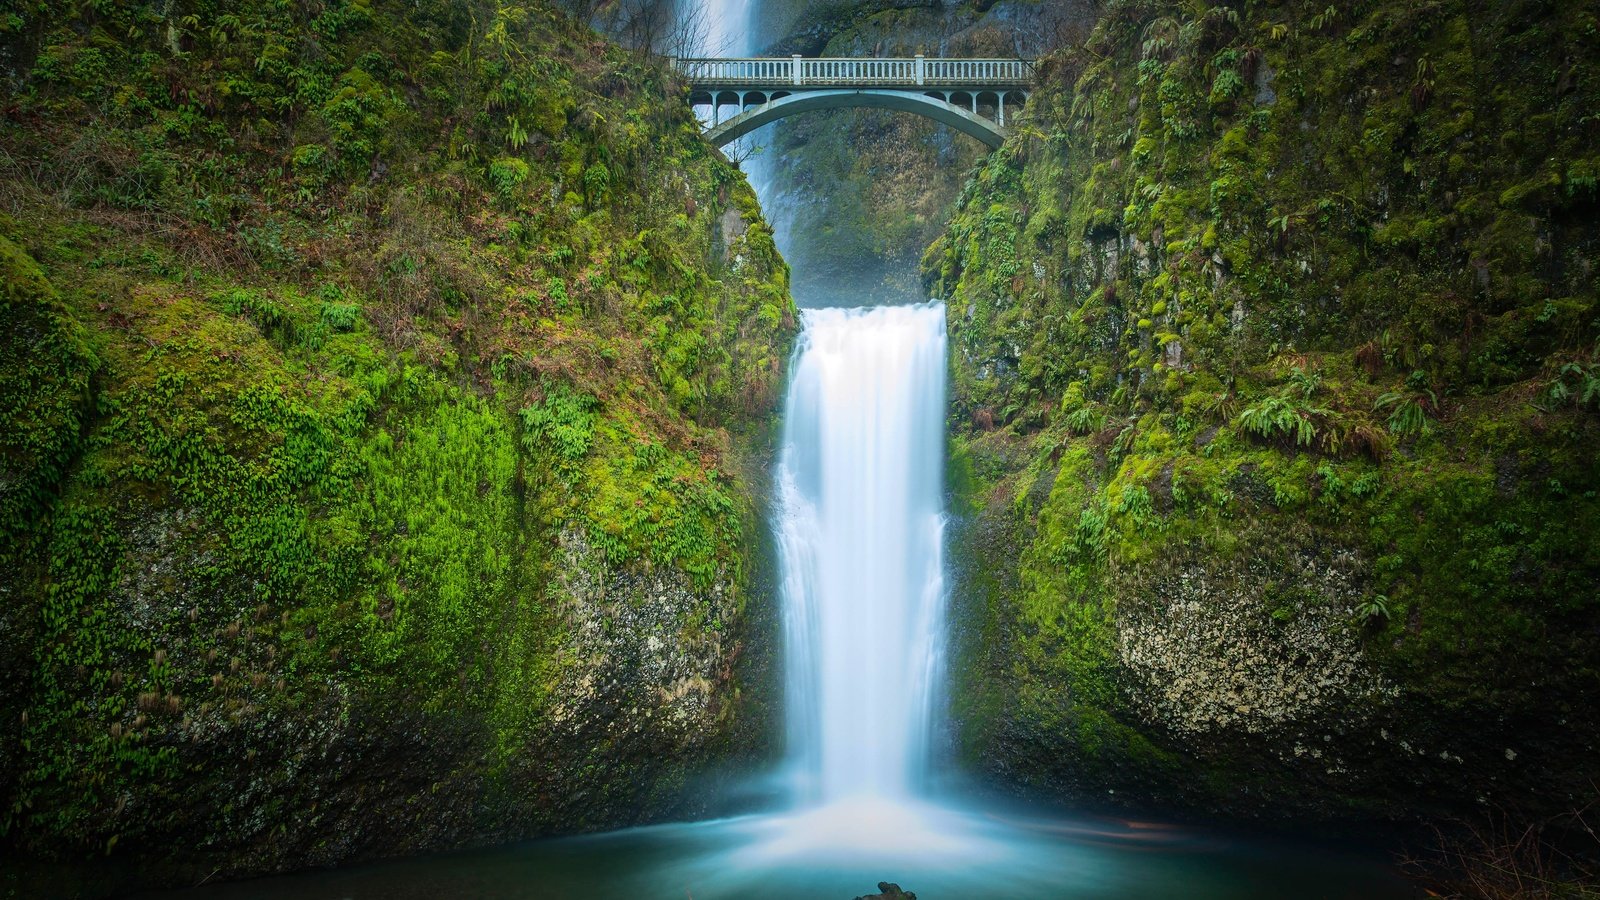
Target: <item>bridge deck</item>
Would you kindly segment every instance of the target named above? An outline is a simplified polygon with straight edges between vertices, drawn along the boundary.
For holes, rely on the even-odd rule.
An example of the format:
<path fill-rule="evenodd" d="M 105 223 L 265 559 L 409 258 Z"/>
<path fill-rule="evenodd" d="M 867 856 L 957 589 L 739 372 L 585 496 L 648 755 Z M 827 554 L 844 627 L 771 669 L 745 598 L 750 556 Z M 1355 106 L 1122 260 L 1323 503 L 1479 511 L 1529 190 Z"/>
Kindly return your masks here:
<path fill-rule="evenodd" d="M 808 88 L 867 87 L 910 90 L 931 87 L 979 89 L 988 91 L 1024 90 L 1033 86 L 1032 64 L 1016 59 L 881 58 L 794 58 L 690 58 L 673 60 L 674 67 L 686 77 L 694 88 Z"/>

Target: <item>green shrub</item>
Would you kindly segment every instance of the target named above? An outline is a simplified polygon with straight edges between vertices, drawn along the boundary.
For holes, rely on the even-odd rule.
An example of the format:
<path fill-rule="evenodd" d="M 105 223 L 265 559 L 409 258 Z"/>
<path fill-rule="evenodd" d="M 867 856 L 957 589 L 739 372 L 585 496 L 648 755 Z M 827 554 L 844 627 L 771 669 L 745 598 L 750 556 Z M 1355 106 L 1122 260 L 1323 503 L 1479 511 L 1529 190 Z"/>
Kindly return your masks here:
<path fill-rule="evenodd" d="M 587 200 L 592 206 L 603 203 L 609 198 L 612 180 L 610 169 L 602 163 L 596 163 L 585 170 L 583 174 L 583 181 Z"/>
<path fill-rule="evenodd" d="M 1389 431 L 1398 436 L 1406 436 L 1424 433 L 1428 429 L 1430 413 L 1438 408 L 1437 396 L 1431 389 L 1423 388 L 1406 392 L 1398 391 L 1388 392 L 1380 396 L 1375 403 L 1374 410 L 1380 412 L 1387 409 L 1389 413 L 1386 424 Z"/>

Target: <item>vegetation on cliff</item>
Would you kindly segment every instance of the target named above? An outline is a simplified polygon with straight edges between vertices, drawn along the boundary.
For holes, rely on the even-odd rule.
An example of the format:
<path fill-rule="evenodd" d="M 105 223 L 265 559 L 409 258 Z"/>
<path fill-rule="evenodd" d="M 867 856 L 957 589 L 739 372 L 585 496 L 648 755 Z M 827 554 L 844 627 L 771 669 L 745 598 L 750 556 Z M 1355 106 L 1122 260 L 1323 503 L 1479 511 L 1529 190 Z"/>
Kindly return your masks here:
<path fill-rule="evenodd" d="M 714 753 L 756 750 L 766 724 L 737 687 L 751 585 L 753 479 L 743 461 L 762 445 L 793 326 L 786 272 L 742 176 L 705 147 L 677 88 L 651 59 L 619 50 L 540 3 L 337 1 L 315 4 L 171 2 L 61 4 L 0 2 L 0 285 L 0 835 L 8 861 L 137 855 L 156 877 L 261 870 L 654 816 L 680 802 L 682 782 Z"/>
<path fill-rule="evenodd" d="M 963 751 L 1002 780 L 1102 799 L 1158 799 L 1247 813 L 1301 809 L 1332 815 L 1425 815 L 1499 804 L 1536 818 L 1582 807 L 1594 796 L 1595 694 L 1600 688 L 1600 417 L 1600 231 L 1600 20 L 1589 3 L 1112 1 L 1088 40 L 1044 59 L 1028 120 L 968 181 L 952 226 L 923 259 L 934 294 L 948 301 L 956 424 L 955 471 L 964 506 L 972 626 L 956 699 Z"/>

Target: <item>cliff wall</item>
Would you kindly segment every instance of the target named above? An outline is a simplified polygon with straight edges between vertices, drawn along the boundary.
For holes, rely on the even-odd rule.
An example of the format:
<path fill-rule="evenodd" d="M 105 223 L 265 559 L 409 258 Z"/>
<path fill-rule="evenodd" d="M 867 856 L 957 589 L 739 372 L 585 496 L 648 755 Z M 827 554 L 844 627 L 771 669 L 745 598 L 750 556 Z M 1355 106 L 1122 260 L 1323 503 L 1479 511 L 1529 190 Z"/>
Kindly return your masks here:
<path fill-rule="evenodd" d="M 771 611 L 763 580 L 756 503 L 793 322 L 785 268 L 742 176 L 705 146 L 680 91 L 651 60 L 619 50 L 538 3 L 339 1 L 305 4 L 160 1 L 122 4 L 5 3 L 0 9 L 0 251 L 5 307 L 0 332 L 0 838 L 6 887 L 26 893 L 32 877 L 80 877 L 86 894 L 112 883 L 182 883 L 524 836 L 622 825 L 706 808 L 710 774 L 738 771 L 771 755 Z"/>

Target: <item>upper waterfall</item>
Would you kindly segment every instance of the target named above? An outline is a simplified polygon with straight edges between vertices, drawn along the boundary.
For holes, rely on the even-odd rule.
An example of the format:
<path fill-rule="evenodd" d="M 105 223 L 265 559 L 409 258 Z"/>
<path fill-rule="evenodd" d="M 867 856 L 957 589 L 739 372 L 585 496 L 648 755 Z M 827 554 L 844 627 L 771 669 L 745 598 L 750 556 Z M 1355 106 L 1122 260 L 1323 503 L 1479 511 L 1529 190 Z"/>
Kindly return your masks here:
<path fill-rule="evenodd" d="M 691 22 L 699 37 L 694 52 L 704 56 L 717 56 L 741 54 L 752 51 L 752 0 L 698 0 L 688 6 L 687 13 L 699 17 L 701 21 Z"/>

